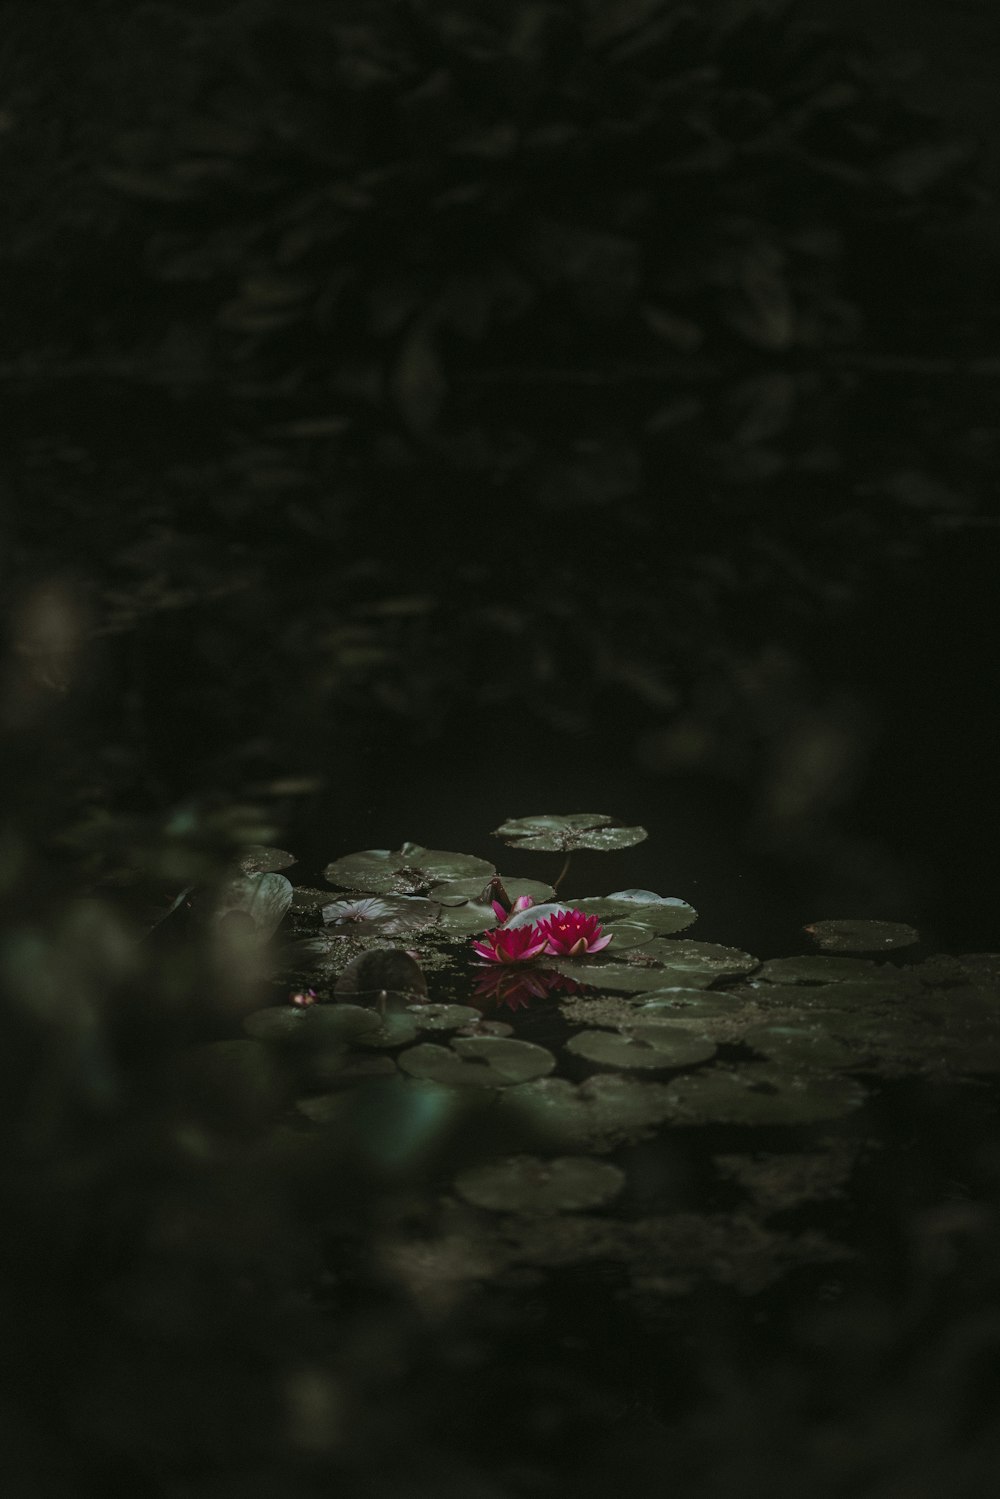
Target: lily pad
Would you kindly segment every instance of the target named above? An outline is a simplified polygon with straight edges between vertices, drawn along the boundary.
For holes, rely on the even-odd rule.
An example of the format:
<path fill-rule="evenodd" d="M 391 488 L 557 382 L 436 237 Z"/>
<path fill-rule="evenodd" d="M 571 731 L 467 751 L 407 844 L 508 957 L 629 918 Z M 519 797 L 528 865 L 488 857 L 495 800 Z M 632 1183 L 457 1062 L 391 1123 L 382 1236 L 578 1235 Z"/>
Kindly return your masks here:
<path fill-rule="evenodd" d="M 239 867 L 244 874 L 268 873 L 282 870 L 296 863 L 296 857 L 288 851 L 263 845 L 256 844 L 247 846 L 239 858 Z"/>
<path fill-rule="evenodd" d="M 855 1081 L 842 1075 L 800 1074 L 790 1067 L 771 1064 L 754 1064 L 735 1069 L 716 1067 L 678 1077 L 667 1085 L 670 1115 L 678 1124 L 732 1124 L 763 1127 L 802 1125 L 842 1116 L 861 1106 L 866 1094 Z"/>
<path fill-rule="evenodd" d="M 695 974 L 710 974 L 713 980 L 737 977 L 751 972 L 759 967 L 760 960 L 745 951 L 717 944 L 700 942 L 688 939 L 663 938 L 643 949 L 643 959 L 654 958 L 673 971 L 685 971 Z"/>
<path fill-rule="evenodd" d="M 513 1117 L 522 1127 L 527 1126 L 546 1144 L 561 1149 L 606 1152 L 621 1143 L 635 1141 L 651 1133 L 670 1114 L 673 1102 L 672 1084 L 638 1080 L 614 1073 L 596 1076 L 577 1086 L 562 1078 L 540 1078 L 509 1090 L 499 1104 L 502 1114 Z"/>
<path fill-rule="evenodd" d="M 603 954 L 590 958 L 554 958 L 545 960 L 551 968 L 565 977 L 577 982 L 591 986 L 599 992 L 639 994 L 671 982 L 692 987 L 708 987 L 714 980 L 714 974 L 707 972 L 701 975 L 681 970 L 667 970 L 654 960 L 647 965 L 604 958 Z M 645 955 L 649 946 L 637 948 L 637 955 Z"/>
<path fill-rule="evenodd" d="M 473 1007 L 455 1004 L 437 1003 L 410 1005 L 408 1010 L 420 1030 L 443 1031 L 455 1030 L 468 1025 L 477 1024 L 481 1019 L 481 1012 Z"/>
<path fill-rule="evenodd" d="M 576 902 L 576 907 L 588 914 L 597 914 L 602 921 L 613 923 L 624 921 L 644 927 L 656 935 L 667 936 L 685 929 L 697 920 L 697 912 L 685 901 L 674 898 L 665 898 L 643 890 L 629 890 L 614 893 L 606 897 L 590 897 Z"/>
<path fill-rule="evenodd" d="M 330 890 L 303 886 L 295 886 L 292 891 L 291 911 L 299 913 L 317 911 L 330 902 Z"/>
<path fill-rule="evenodd" d="M 393 895 L 333 901 L 324 905 L 321 913 L 324 921 L 331 929 L 344 931 L 356 936 L 375 935 L 394 936 L 435 925 L 439 921 L 440 909 L 434 901 L 418 896 Z"/>
<path fill-rule="evenodd" d="M 863 979 L 867 982 L 891 982 L 899 978 L 898 970 L 888 965 L 876 965 L 872 960 L 828 955 L 806 955 L 806 956 L 767 960 L 754 977 L 770 983 L 799 984 L 816 984 Z"/>
<path fill-rule="evenodd" d="M 494 833 L 513 846 L 523 849 L 541 852 L 570 852 L 577 849 L 610 850 L 628 848 L 644 840 L 648 835 L 647 830 L 639 826 L 613 826 L 614 819 L 606 814 L 580 813 L 563 815 L 540 815 L 506 820 Z"/>
<path fill-rule="evenodd" d="M 498 918 L 490 905 L 473 902 L 465 902 L 460 904 L 439 907 L 438 925 L 440 930 L 451 937 L 471 936 L 495 928 L 498 924 Z"/>
<path fill-rule="evenodd" d="M 391 1012 L 384 1015 L 378 1028 L 361 1032 L 356 1039 L 355 1044 L 364 1048 L 383 1049 L 392 1049 L 407 1045 L 415 1040 L 418 1030 L 417 1019 L 410 1012 Z"/>
<path fill-rule="evenodd" d="M 342 857 L 326 866 L 324 876 L 331 884 L 347 889 L 378 894 L 423 895 L 436 885 L 455 880 L 478 880 L 482 889 L 495 871 L 492 864 L 471 855 L 429 849 L 412 842 L 405 842 L 397 851 L 379 849 L 362 851 Z"/>
<path fill-rule="evenodd" d="M 506 1087 L 545 1075 L 553 1070 L 556 1060 L 546 1049 L 529 1042 L 490 1035 L 454 1038 L 450 1048 L 433 1043 L 421 1043 L 404 1052 L 398 1060 L 401 1068 L 411 1076 L 451 1086 Z"/>
<path fill-rule="evenodd" d="M 560 1157 L 548 1160 L 526 1154 L 463 1170 L 455 1180 L 455 1189 L 470 1204 L 493 1211 L 526 1214 L 551 1214 L 605 1206 L 620 1193 L 625 1183 L 624 1174 L 617 1167 L 582 1156 Z"/>
<path fill-rule="evenodd" d="M 788 1066 L 798 1069 L 835 1070 L 860 1066 L 864 1058 L 862 1049 L 850 1045 L 818 1024 L 769 1023 L 750 1027 L 744 1033 L 742 1039 L 754 1049 L 784 1067 Z"/>
<path fill-rule="evenodd" d="M 716 991 L 708 992 L 696 988 L 678 986 L 661 988 L 642 995 L 635 1011 L 637 1016 L 675 1020 L 682 1023 L 732 1017 L 739 1013 L 740 1007 L 739 1002 L 727 993 Z"/>
<path fill-rule="evenodd" d="M 824 952 L 840 953 L 885 951 L 914 945 L 920 941 L 919 932 L 907 924 L 872 920 L 826 920 L 808 924 L 804 929 L 817 943 Z"/>
<path fill-rule="evenodd" d="M 362 953 L 348 963 L 338 976 L 335 986 L 335 994 L 339 1000 L 348 1001 L 356 997 L 373 999 L 382 994 L 406 995 L 420 997 L 427 994 L 426 980 L 418 963 L 405 951 L 394 948 L 382 948 Z"/>
<path fill-rule="evenodd" d="M 219 895 L 214 914 L 216 921 L 225 921 L 236 916 L 246 917 L 247 930 L 263 942 L 272 935 L 290 908 L 292 900 L 292 886 L 285 876 L 275 873 L 256 873 L 241 876 L 229 883 Z"/>
<path fill-rule="evenodd" d="M 634 1026 L 629 1032 L 616 1034 L 607 1030 L 589 1030 L 577 1034 L 566 1043 L 566 1051 L 602 1066 L 629 1069 L 658 1070 L 687 1066 L 706 1061 L 715 1054 L 716 1046 L 668 1022 L 650 1022 Z"/>
<path fill-rule="evenodd" d="M 299 1044 L 322 1046 L 333 1044 L 351 1044 L 362 1035 L 376 1031 L 380 1024 L 379 1016 L 374 1011 L 346 1004 L 315 1005 L 305 1008 L 289 1005 L 269 1007 L 253 1012 L 244 1018 L 243 1028 L 251 1038 L 278 1045 Z"/>
<path fill-rule="evenodd" d="M 453 879 L 434 886 L 430 893 L 432 899 L 445 906 L 455 906 L 467 903 L 481 904 L 492 910 L 490 899 L 482 900 L 489 890 L 489 880 L 485 882 L 477 878 Z M 512 902 L 526 895 L 536 903 L 548 901 L 554 898 L 555 892 L 552 886 L 540 881 L 502 877 L 503 885 Z"/>

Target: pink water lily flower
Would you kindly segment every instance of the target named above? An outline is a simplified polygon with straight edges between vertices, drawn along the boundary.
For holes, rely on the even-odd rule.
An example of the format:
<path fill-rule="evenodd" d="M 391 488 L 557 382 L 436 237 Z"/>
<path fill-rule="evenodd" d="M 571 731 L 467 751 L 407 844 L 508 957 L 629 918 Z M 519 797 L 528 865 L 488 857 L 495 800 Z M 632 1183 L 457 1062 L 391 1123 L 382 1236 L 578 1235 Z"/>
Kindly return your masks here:
<path fill-rule="evenodd" d="M 545 939 L 547 954 L 564 956 L 592 955 L 606 948 L 612 940 L 611 934 L 605 935 L 597 915 L 588 915 L 576 909 L 558 912 L 537 926 L 538 935 Z"/>
<path fill-rule="evenodd" d="M 482 960 L 493 963 L 519 963 L 531 960 L 546 950 L 546 939 L 538 926 L 524 926 L 517 928 L 496 928 L 484 933 L 481 938 L 472 940 L 472 946 Z"/>
<path fill-rule="evenodd" d="M 517 898 L 509 910 L 504 905 L 501 901 L 494 899 L 491 903 L 493 911 L 502 924 L 518 913 L 529 908 L 535 904 L 532 896 L 524 895 Z"/>

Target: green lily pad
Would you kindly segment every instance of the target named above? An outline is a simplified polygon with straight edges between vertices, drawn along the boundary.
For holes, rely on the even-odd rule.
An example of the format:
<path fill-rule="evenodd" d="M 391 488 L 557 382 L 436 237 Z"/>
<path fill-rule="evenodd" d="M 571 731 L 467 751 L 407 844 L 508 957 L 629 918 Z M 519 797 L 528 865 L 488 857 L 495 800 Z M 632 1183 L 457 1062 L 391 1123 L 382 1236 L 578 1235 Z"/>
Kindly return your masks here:
<path fill-rule="evenodd" d="M 244 1018 L 243 1028 L 251 1038 L 277 1045 L 298 1044 L 321 1046 L 352 1043 L 362 1035 L 376 1031 L 380 1024 L 379 1015 L 374 1011 L 346 1004 L 314 1005 L 304 1008 L 288 1005 L 269 1007 L 253 1012 Z"/>
<path fill-rule="evenodd" d="M 629 921 L 602 922 L 602 935 L 611 935 L 614 951 L 621 952 L 647 945 L 653 940 L 655 934 L 652 929 Z"/>
<path fill-rule="evenodd" d="M 292 891 L 291 911 L 299 913 L 317 911 L 324 906 L 330 903 L 331 893 L 329 888 L 320 889 L 312 887 L 296 886 Z"/>
<path fill-rule="evenodd" d="M 414 1041 L 418 1032 L 418 1024 L 416 1018 L 409 1012 L 391 1012 L 384 1015 L 377 1029 L 363 1031 L 356 1036 L 355 1044 L 366 1049 L 391 1049 L 407 1045 Z"/>
<path fill-rule="evenodd" d="M 472 936 L 494 928 L 498 925 L 498 919 L 491 906 L 473 901 L 456 905 L 439 907 L 438 928 L 450 937 Z"/>
<path fill-rule="evenodd" d="M 478 1023 L 481 1019 L 481 1012 L 473 1007 L 455 1004 L 437 1003 L 410 1005 L 408 1010 L 420 1030 L 447 1031 L 458 1029 L 464 1026 Z"/>
<path fill-rule="evenodd" d="M 379 849 L 362 851 L 340 858 L 325 867 L 324 876 L 331 884 L 347 889 L 378 894 L 423 895 L 436 885 L 455 880 L 478 880 L 481 890 L 495 872 L 493 864 L 471 855 L 428 849 L 416 843 L 406 842 L 396 851 Z"/>
<path fill-rule="evenodd" d="M 570 852 L 577 849 L 610 850 L 627 848 L 644 840 L 648 835 L 647 830 L 638 826 L 627 827 L 612 826 L 614 819 L 606 814 L 581 813 L 562 815 L 540 815 L 506 820 L 493 834 L 521 849 L 543 852 Z"/>
<path fill-rule="evenodd" d="M 433 887 L 430 893 L 432 899 L 445 906 L 457 906 L 468 902 L 485 905 L 492 911 L 491 901 L 482 899 L 489 889 L 489 882 L 474 878 L 448 880 Z M 554 898 L 555 892 L 552 886 L 540 881 L 502 877 L 502 883 L 512 902 L 527 895 L 536 903 L 546 902 Z"/>
<path fill-rule="evenodd" d="M 239 859 L 239 867 L 244 874 L 268 873 L 280 871 L 296 863 L 296 857 L 288 851 L 257 844 L 246 846 Z"/>
<path fill-rule="evenodd" d="M 667 1084 L 670 1116 L 679 1124 L 732 1124 L 763 1127 L 807 1124 L 841 1116 L 862 1105 L 865 1091 L 853 1080 L 840 1075 L 798 1074 L 792 1068 L 773 1064 L 752 1064 L 736 1069 L 718 1067 L 680 1076 Z"/>
<path fill-rule="evenodd" d="M 759 980 L 781 984 L 816 984 L 863 979 L 867 982 L 891 982 L 899 977 L 898 970 L 888 965 L 878 965 L 867 959 L 826 955 L 808 955 L 766 961 L 755 976 Z"/>
<path fill-rule="evenodd" d="M 394 948 L 380 948 L 362 953 L 350 961 L 339 974 L 335 986 L 335 994 L 339 1000 L 349 1001 L 356 997 L 374 998 L 381 994 L 407 995 L 422 998 L 427 992 L 426 980 L 418 963 L 405 951 Z"/>
<path fill-rule="evenodd" d="M 569 979 L 595 987 L 599 992 L 639 994 L 671 983 L 694 987 L 708 987 L 716 977 L 711 971 L 698 974 L 680 969 L 670 970 L 661 965 L 654 959 L 648 965 L 606 958 L 603 953 L 591 958 L 546 958 L 546 965 Z M 635 950 L 638 956 L 644 957 L 652 943 Z"/>
<path fill-rule="evenodd" d="M 697 912 L 687 903 L 677 898 L 665 898 L 643 890 L 629 890 L 614 893 L 606 897 L 590 897 L 576 902 L 576 907 L 588 914 L 597 914 L 603 923 L 624 921 L 644 927 L 656 935 L 667 936 L 689 927 L 697 918 Z"/>
<path fill-rule="evenodd" d="M 738 977 L 758 969 L 760 960 L 742 950 L 721 945 L 685 939 L 661 938 L 643 949 L 643 958 L 654 958 L 673 971 L 708 974 L 715 980 Z"/>
<path fill-rule="evenodd" d="M 526 1127 L 547 1145 L 556 1149 L 606 1152 L 621 1143 L 636 1141 L 651 1133 L 672 1112 L 671 1084 L 637 1080 L 625 1075 L 614 1073 L 596 1076 L 577 1086 L 565 1079 L 546 1077 L 522 1084 L 503 1095 L 499 1107 L 502 1115 L 510 1117 L 522 1128 Z"/>
<path fill-rule="evenodd" d="M 451 1086 L 505 1087 L 544 1075 L 554 1070 L 555 1058 L 546 1049 L 528 1042 L 493 1035 L 454 1038 L 450 1048 L 432 1043 L 421 1043 L 404 1052 L 398 1060 L 401 1068 L 411 1076 Z"/>
<path fill-rule="evenodd" d="M 858 1047 L 853 1047 L 818 1024 L 797 1023 L 769 1023 L 750 1027 L 743 1033 L 743 1040 L 754 1049 L 784 1067 L 829 1070 L 861 1066 L 863 1051 Z"/>
<path fill-rule="evenodd" d="M 758 959 L 740 950 L 687 940 L 657 937 L 637 948 L 634 954 L 620 959 L 602 953 L 592 958 L 553 959 L 551 965 L 566 976 L 612 992 L 643 993 L 670 987 L 705 988 L 720 979 L 740 976 L 758 967 Z"/>
<path fill-rule="evenodd" d="M 630 1069 L 659 1070 L 688 1066 L 708 1060 L 715 1052 L 715 1046 L 668 1022 L 636 1024 L 625 1034 L 602 1030 L 583 1031 L 566 1042 L 567 1051 L 603 1066 Z"/>
<path fill-rule="evenodd" d="M 739 1002 L 730 995 L 719 991 L 708 992 L 695 988 L 679 986 L 661 988 L 642 995 L 636 1009 L 636 1015 L 675 1020 L 682 1023 L 731 1017 L 738 1014 L 740 1009 Z"/>
<path fill-rule="evenodd" d="M 259 940 L 264 941 L 272 935 L 290 908 L 292 900 L 292 886 L 285 876 L 275 873 L 257 873 L 243 875 L 231 881 L 219 894 L 213 917 L 220 922 L 238 915 L 247 918 L 247 929 Z"/>
<path fill-rule="evenodd" d="M 329 902 L 322 907 L 323 922 L 334 932 L 341 932 L 358 937 L 375 935 L 394 936 L 435 926 L 439 922 L 440 908 L 433 900 L 418 896 L 370 896 Z"/>
<path fill-rule="evenodd" d="M 876 952 L 912 946 L 920 941 L 919 933 L 911 926 L 901 923 L 871 920 L 825 920 L 808 924 L 804 929 L 816 942 L 823 951 L 831 953 Z"/>
<path fill-rule="evenodd" d="M 625 1183 L 624 1173 L 615 1166 L 583 1156 L 559 1157 L 548 1160 L 526 1154 L 463 1170 L 454 1181 L 456 1190 L 467 1202 L 490 1211 L 525 1214 L 551 1214 L 605 1206 L 620 1193 Z"/>

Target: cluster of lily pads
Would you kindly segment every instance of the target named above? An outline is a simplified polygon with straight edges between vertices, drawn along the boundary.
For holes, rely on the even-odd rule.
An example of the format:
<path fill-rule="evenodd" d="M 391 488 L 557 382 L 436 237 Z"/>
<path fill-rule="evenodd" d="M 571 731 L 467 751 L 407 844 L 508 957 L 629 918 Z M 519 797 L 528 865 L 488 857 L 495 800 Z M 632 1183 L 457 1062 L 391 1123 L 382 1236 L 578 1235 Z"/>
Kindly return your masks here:
<path fill-rule="evenodd" d="M 457 1173 L 450 1201 L 465 1243 L 499 1264 L 570 1262 L 587 1258 L 613 1231 L 593 1224 L 628 1184 L 620 1150 L 668 1126 L 689 1132 L 704 1126 L 811 1132 L 808 1171 L 799 1155 L 718 1157 L 718 1176 L 748 1198 L 742 1213 L 701 1216 L 678 1246 L 678 1217 L 629 1227 L 638 1280 L 651 1287 L 650 1245 L 665 1242 L 695 1263 L 699 1244 L 737 1280 L 764 1280 L 762 1233 L 780 1264 L 833 1256 L 828 1240 L 792 1241 L 764 1221 L 784 1203 L 842 1192 L 858 1127 L 837 1122 L 857 1115 L 879 1079 L 915 1075 L 970 1083 L 1000 1071 L 1000 958 L 924 956 L 904 964 L 878 960 L 917 945 L 918 933 L 900 922 L 822 921 L 805 928 L 817 952 L 763 961 L 744 950 L 686 938 L 697 913 L 686 901 L 636 888 L 560 902 L 553 884 L 501 875 L 488 860 L 407 843 L 396 850 L 367 850 L 332 861 L 324 876 L 340 893 L 293 886 L 278 869 L 294 861 L 281 851 L 251 850 L 220 909 L 220 921 L 240 912 L 263 935 L 272 934 L 288 911 L 297 932 L 284 954 L 301 979 L 289 1001 L 256 1011 L 244 1020 L 242 1065 L 278 1063 L 279 1135 L 301 1149 L 301 1136 L 279 1116 L 285 1108 L 333 1141 L 352 1136 L 366 1083 L 379 1085 L 379 1128 L 364 1125 L 365 1149 L 396 1170 L 488 1118 L 493 1141 L 488 1158 Z M 496 830 L 514 848 L 567 855 L 577 848 L 626 848 L 647 835 L 601 814 L 517 818 Z M 542 1005 L 545 1013 L 544 1045 L 516 1033 L 525 1012 Z M 477 1213 L 508 1215 L 506 1230 L 477 1228 Z M 528 1231 L 538 1214 L 562 1227 Z M 669 1283 L 688 1285 L 691 1266 Z"/>

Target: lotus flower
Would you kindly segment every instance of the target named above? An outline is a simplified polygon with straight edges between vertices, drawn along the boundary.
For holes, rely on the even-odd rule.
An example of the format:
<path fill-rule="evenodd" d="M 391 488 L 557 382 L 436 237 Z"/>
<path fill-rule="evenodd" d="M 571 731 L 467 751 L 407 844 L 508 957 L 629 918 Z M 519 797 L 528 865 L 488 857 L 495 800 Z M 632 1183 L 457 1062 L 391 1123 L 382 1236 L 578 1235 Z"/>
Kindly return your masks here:
<path fill-rule="evenodd" d="M 517 928 L 495 928 L 483 934 L 481 938 L 473 940 L 472 945 L 481 960 L 492 963 L 519 963 L 531 960 L 546 950 L 546 938 L 538 926 L 525 926 Z"/>
<path fill-rule="evenodd" d="M 587 915 L 581 911 L 574 909 L 558 912 L 538 925 L 534 930 L 545 940 L 547 954 L 565 956 L 592 955 L 604 949 L 612 940 L 612 935 L 602 935 L 602 927 L 597 915 Z"/>
<path fill-rule="evenodd" d="M 503 923 L 518 913 L 535 905 L 532 896 L 524 895 L 517 898 L 509 910 L 500 900 L 495 899 L 491 901 L 492 908 L 499 921 Z"/>

